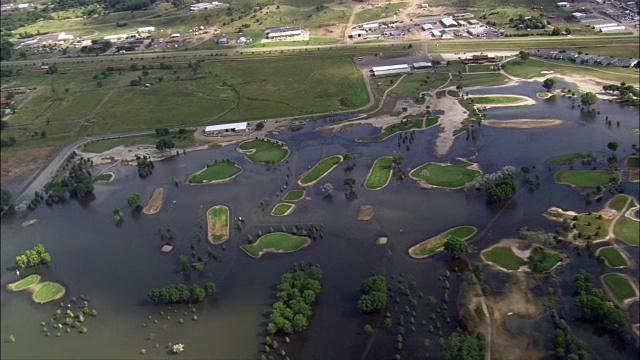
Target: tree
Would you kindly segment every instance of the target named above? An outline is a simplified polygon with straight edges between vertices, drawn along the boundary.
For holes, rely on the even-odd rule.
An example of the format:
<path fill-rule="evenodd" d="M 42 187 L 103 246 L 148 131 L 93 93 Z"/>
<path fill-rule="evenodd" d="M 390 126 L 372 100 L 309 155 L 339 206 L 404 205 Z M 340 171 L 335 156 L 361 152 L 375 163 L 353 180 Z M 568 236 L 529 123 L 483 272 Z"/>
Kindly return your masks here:
<path fill-rule="evenodd" d="M 130 207 L 135 207 L 139 206 L 141 197 L 141 194 L 137 192 L 135 193 L 132 194 L 132 195 L 128 197 L 127 201 Z"/>
<path fill-rule="evenodd" d="M 568 26 L 565 30 L 565 34 L 567 35 L 571 35 L 572 33 L 572 31 Z"/>
<path fill-rule="evenodd" d="M 6 209 L 11 205 L 12 199 L 12 195 L 10 191 L 6 189 L 2 188 L 1 190 L 0 188 L 0 211 L 2 211 Z"/>
<path fill-rule="evenodd" d="M 170 132 L 168 128 L 156 128 L 155 131 L 156 135 L 160 137 L 169 135 Z"/>
<path fill-rule="evenodd" d="M 445 251 L 451 253 L 455 258 L 459 258 L 461 255 L 465 255 L 472 252 L 472 248 L 466 241 L 459 238 L 453 235 L 449 235 L 446 240 L 444 247 Z"/>
<path fill-rule="evenodd" d="M 46 265 L 47 264 L 51 261 L 51 257 L 50 257 L 49 253 L 43 253 L 41 257 L 41 263 Z"/>
<path fill-rule="evenodd" d="M 47 69 L 46 74 L 54 74 L 58 72 L 58 69 L 56 65 L 49 65 Z"/>
<path fill-rule="evenodd" d="M 387 291 L 386 280 L 384 276 L 377 275 L 373 275 L 365 280 L 361 283 L 361 296 L 358 302 L 358 309 L 363 313 L 369 313 L 386 307 Z"/>
<path fill-rule="evenodd" d="M 395 152 L 392 156 L 392 163 L 396 166 L 400 166 L 403 162 L 404 164 L 405 159 L 402 153 L 398 152 Z"/>
<path fill-rule="evenodd" d="M 217 290 L 215 283 L 211 282 L 207 282 L 204 286 L 204 290 L 206 291 L 207 295 L 213 295 Z"/>
<path fill-rule="evenodd" d="M 520 60 L 526 61 L 530 56 L 530 54 L 528 52 L 524 51 L 521 50 L 518 55 L 522 59 Z"/>
<path fill-rule="evenodd" d="M 353 187 L 356 183 L 356 181 L 354 178 L 350 177 L 345 179 L 344 180 L 344 185 L 349 187 L 351 193 L 352 191 L 353 193 Z"/>
<path fill-rule="evenodd" d="M 175 147 L 175 142 L 174 144 L 173 140 L 165 138 L 161 138 L 156 144 L 156 149 L 160 151 L 163 151 L 167 149 L 171 149 Z"/>
<path fill-rule="evenodd" d="M 179 260 L 183 271 L 185 272 L 189 270 L 189 263 L 187 257 L 184 255 L 180 255 Z"/>
<path fill-rule="evenodd" d="M 26 255 L 21 255 L 16 257 L 16 262 L 17 266 L 23 269 L 27 266 L 28 260 Z"/>
<path fill-rule="evenodd" d="M 558 36 L 562 34 L 561 30 L 559 28 L 555 27 L 554 27 L 551 33 L 552 36 Z"/>
<path fill-rule="evenodd" d="M 256 130 L 258 131 L 262 130 L 265 126 L 264 122 L 262 121 L 261 121 L 256 124 Z"/>
<path fill-rule="evenodd" d="M 355 159 L 356 158 L 355 154 L 347 152 L 348 153 L 343 154 L 343 158 L 347 161 L 347 167 L 351 167 L 351 161 Z"/>
<path fill-rule="evenodd" d="M 483 346 L 482 342 L 478 337 L 471 335 L 465 335 L 458 329 L 443 341 L 441 351 L 442 358 L 445 360 L 458 360 L 462 359 L 469 360 L 484 360 Z"/>
<path fill-rule="evenodd" d="M 588 93 L 584 93 L 581 97 L 581 104 L 586 107 L 587 107 L 587 110 L 591 110 L 591 106 L 596 105 L 599 99 L 594 93 L 590 92 L 586 92 Z"/>
<path fill-rule="evenodd" d="M 192 284 L 190 290 L 190 294 L 193 299 L 197 302 L 198 302 L 202 301 L 205 297 L 206 295 L 206 291 L 198 285 L 196 284 Z"/>
<path fill-rule="evenodd" d="M 555 87 L 556 83 L 555 79 L 553 78 L 548 78 L 544 80 L 542 86 L 548 91 L 550 91 Z"/>
<path fill-rule="evenodd" d="M 613 141 L 614 142 L 610 142 L 607 144 L 607 148 L 612 151 L 613 154 L 618 149 L 619 145 L 617 142 Z"/>

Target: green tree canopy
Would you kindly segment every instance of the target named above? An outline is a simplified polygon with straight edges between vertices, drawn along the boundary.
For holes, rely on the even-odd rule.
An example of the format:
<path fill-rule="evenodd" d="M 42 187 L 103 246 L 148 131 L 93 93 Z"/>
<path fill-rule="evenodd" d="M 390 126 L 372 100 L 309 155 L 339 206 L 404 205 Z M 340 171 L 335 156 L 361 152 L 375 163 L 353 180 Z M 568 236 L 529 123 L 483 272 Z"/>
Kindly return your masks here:
<path fill-rule="evenodd" d="M 585 92 L 581 97 L 581 104 L 586 107 L 589 111 L 591 108 L 591 106 L 596 105 L 599 100 L 599 98 L 594 93 L 590 92 Z"/>
<path fill-rule="evenodd" d="M 472 252 L 472 247 L 464 240 L 452 235 L 449 235 L 444 245 L 444 250 L 452 254 L 456 258 L 469 253 Z"/>
<path fill-rule="evenodd" d="M 555 79 L 550 77 L 544 80 L 542 85 L 546 90 L 550 91 L 556 86 L 556 82 Z"/>
<path fill-rule="evenodd" d="M 482 342 L 478 337 L 464 334 L 458 329 L 445 339 L 441 349 L 441 355 L 444 360 L 484 360 L 483 346 Z"/>
<path fill-rule="evenodd" d="M 10 206 L 12 198 L 12 195 L 10 191 L 6 189 L 2 188 L 1 190 L 0 188 L 0 210 L 4 210 L 8 208 Z"/>

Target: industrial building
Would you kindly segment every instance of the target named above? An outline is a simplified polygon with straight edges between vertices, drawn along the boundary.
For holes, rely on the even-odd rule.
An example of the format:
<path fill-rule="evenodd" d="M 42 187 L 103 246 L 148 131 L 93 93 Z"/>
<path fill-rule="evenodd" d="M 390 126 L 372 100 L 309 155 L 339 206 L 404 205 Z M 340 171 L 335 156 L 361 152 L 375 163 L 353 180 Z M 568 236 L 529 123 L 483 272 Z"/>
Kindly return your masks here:
<path fill-rule="evenodd" d="M 622 26 L 611 26 L 609 27 L 603 27 L 599 29 L 601 33 L 616 32 L 625 31 L 626 29 L 626 27 Z"/>
<path fill-rule="evenodd" d="M 142 27 L 138 28 L 138 33 L 150 33 L 155 31 L 155 27 L 153 26 L 148 26 L 146 27 Z"/>
<path fill-rule="evenodd" d="M 440 21 L 445 28 L 450 28 L 457 27 L 458 25 L 455 20 L 454 20 L 451 18 L 444 17 L 446 18 L 442 18 Z"/>
<path fill-rule="evenodd" d="M 365 36 L 367 33 L 366 31 L 362 30 L 355 30 L 351 32 L 351 37 L 354 38 Z"/>
<path fill-rule="evenodd" d="M 601 24 L 595 24 L 591 26 L 595 29 L 607 28 L 619 26 L 619 24 L 615 23 L 603 23 Z"/>
<path fill-rule="evenodd" d="M 248 122 L 240 122 L 238 123 L 234 123 L 215 125 L 206 126 L 204 130 L 204 135 L 213 135 L 225 132 L 247 131 L 248 126 Z"/>
<path fill-rule="evenodd" d="M 280 40 L 287 39 L 293 37 L 302 35 L 303 31 L 301 27 L 296 26 L 294 27 L 284 27 L 280 28 L 280 27 L 269 29 L 267 34 L 267 38 L 271 40 Z"/>
<path fill-rule="evenodd" d="M 423 62 L 417 62 L 412 64 L 413 68 L 416 69 L 428 69 L 433 67 L 433 65 L 431 61 L 425 61 Z"/>
<path fill-rule="evenodd" d="M 104 37 L 104 40 L 107 41 L 122 41 L 126 39 L 128 35 L 126 34 L 115 34 L 113 35 L 109 35 Z"/>
<path fill-rule="evenodd" d="M 373 67 L 372 70 L 375 76 L 389 75 L 394 74 L 399 74 L 403 73 L 410 72 L 410 69 L 408 64 L 397 64 L 399 65 L 395 65 L 383 66 Z"/>
<path fill-rule="evenodd" d="M 377 23 L 374 23 L 370 24 L 365 24 L 363 25 L 363 29 L 367 31 L 374 31 L 379 29 L 380 27 L 381 26 Z"/>

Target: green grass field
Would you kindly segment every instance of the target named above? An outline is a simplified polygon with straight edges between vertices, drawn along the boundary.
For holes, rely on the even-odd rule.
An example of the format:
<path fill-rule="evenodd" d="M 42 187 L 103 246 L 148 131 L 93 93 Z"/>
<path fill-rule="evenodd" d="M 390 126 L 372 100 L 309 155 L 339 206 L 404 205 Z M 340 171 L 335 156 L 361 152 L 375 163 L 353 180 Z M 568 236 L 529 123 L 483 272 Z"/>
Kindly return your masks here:
<path fill-rule="evenodd" d="M 547 161 L 547 164 L 550 166 L 570 165 L 576 160 L 580 160 L 584 159 L 595 158 L 593 154 L 589 152 L 577 152 L 560 157 L 554 158 Z"/>
<path fill-rule="evenodd" d="M 488 261 L 492 262 L 505 269 L 510 270 L 518 270 L 522 266 L 526 265 L 526 261 L 514 253 L 512 247 L 498 246 L 488 250 L 482 251 L 482 256 Z"/>
<path fill-rule="evenodd" d="M 265 253 L 269 252 L 282 253 L 295 252 L 310 244 L 311 240 L 307 237 L 298 236 L 280 232 L 276 232 L 261 236 L 254 244 L 248 245 L 248 244 L 240 246 L 250 257 L 259 258 Z"/>
<path fill-rule="evenodd" d="M 598 252 L 598 256 L 604 260 L 608 266 L 613 267 L 625 267 L 629 265 L 625 258 L 617 248 L 612 246 L 601 248 Z"/>
<path fill-rule="evenodd" d="M 250 141 L 244 142 L 239 145 L 239 149 L 243 151 L 246 157 L 253 162 L 269 164 L 276 164 L 281 162 L 289 155 L 289 150 L 281 144 L 273 141 L 272 140 L 266 141 L 262 139 L 256 139 Z"/>
<path fill-rule="evenodd" d="M 399 84 L 394 89 L 389 92 L 389 95 L 401 98 L 407 98 L 416 99 L 421 92 L 432 91 L 445 84 L 449 79 L 449 74 L 444 72 L 438 72 L 434 73 L 410 73 L 403 77 Z"/>
<path fill-rule="evenodd" d="M 517 103 L 523 100 L 522 98 L 513 96 L 473 96 L 469 98 L 471 98 L 474 103 L 478 105 L 501 104 Z"/>
<path fill-rule="evenodd" d="M 297 201 L 303 198 L 305 194 L 305 190 L 290 190 L 283 196 L 282 200 L 287 201 Z"/>
<path fill-rule="evenodd" d="M 302 186 L 306 186 L 311 185 L 327 174 L 344 159 L 341 155 L 334 155 L 325 158 L 320 161 L 315 165 L 308 171 L 303 174 L 298 182 Z"/>
<path fill-rule="evenodd" d="M 449 164 L 427 163 L 420 166 L 410 172 L 409 176 L 416 181 L 422 181 L 429 185 L 451 189 L 456 189 L 463 186 L 481 174 L 482 172 L 467 168 L 473 164 L 465 162 L 463 164 L 457 165 Z"/>
<path fill-rule="evenodd" d="M 609 201 L 608 206 L 609 207 L 619 212 L 624 210 L 626 202 L 627 202 L 629 198 L 630 197 L 624 194 L 618 194 L 615 196 Z"/>
<path fill-rule="evenodd" d="M 540 98 L 546 98 L 550 96 L 552 94 L 548 92 L 543 92 L 545 91 L 536 93 L 536 96 Z"/>
<path fill-rule="evenodd" d="M 610 291 L 616 299 L 620 302 L 624 302 L 625 300 L 633 298 L 637 296 L 637 294 L 635 290 L 627 278 L 616 273 L 608 273 L 602 276 L 602 280 L 604 284 Z"/>
<path fill-rule="evenodd" d="M 614 172 L 606 170 L 562 170 L 556 173 L 555 178 L 556 182 L 569 184 L 577 188 L 593 188 L 599 186 L 605 186 L 610 183 L 615 183 L 619 181 L 619 176 Z"/>
<path fill-rule="evenodd" d="M 460 93 L 458 91 L 452 90 L 448 90 L 447 89 L 446 94 L 451 97 L 458 98 L 460 97 Z"/>
<path fill-rule="evenodd" d="M 495 72 L 497 68 L 498 71 L 499 69 L 499 65 L 495 64 L 471 64 L 467 67 L 468 73 L 483 72 Z"/>
<path fill-rule="evenodd" d="M 415 245 L 409 249 L 409 253 L 412 257 L 419 258 L 424 258 L 433 254 L 444 247 L 446 240 L 450 235 L 455 236 L 461 239 L 466 240 L 470 239 L 476 233 L 478 229 L 472 226 L 460 226 L 451 229 Z"/>
<path fill-rule="evenodd" d="M 16 282 L 9 285 L 9 288 L 14 291 L 20 291 L 31 287 L 35 285 L 39 282 L 41 278 L 40 275 L 34 274 L 32 274 Z"/>
<path fill-rule="evenodd" d="M 112 173 L 106 172 L 108 173 L 103 173 L 96 176 L 93 179 L 94 182 L 108 182 L 112 180 L 114 178 L 114 174 Z"/>
<path fill-rule="evenodd" d="M 583 235 L 577 239 L 594 240 L 604 238 L 607 234 L 611 220 L 601 216 L 595 212 L 591 214 L 582 214 L 578 215 L 578 220 L 573 220 L 574 217 L 566 215 L 565 218 L 570 221 L 574 221 L 576 231 Z"/>
<path fill-rule="evenodd" d="M 189 178 L 188 182 L 192 184 L 200 184 L 218 181 L 223 181 L 230 178 L 234 177 L 242 171 L 242 168 L 238 165 L 222 161 L 217 163 L 209 164 L 206 169 L 193 175 Z"/>
<path fill-rule="evenodd" d="M 133 136 L 94 141 L 84 146 L 83 151 L 94 153 L 102 153 L 118 146 L 149 145 L 155 145 L 162 138 L 154 134 L 149 134 L 147 135 Z M 176 149 L 181 149 L 191 147 L 196 145 L 196 142 L 193 136 L 193 130 L 189 133 L 185 134 L 170 134 L 169 136 L 163 137 L 173 141 Z"/>
<path fill-rule="evenodd" d="M 640 168 L 640 157 L 636 156 L 629 156 L 626 161 L 626 165 L 631 168 Z"/>
<path fill-rule="evenodd" d="M 539 273 L 542 273 L 550 271 L 557 264 L 562 261 L 562 256 L 558 254 L 547 251 L 543 249 L 539 254 L 538 262 L 534 264 L 532 263 L 531 254 L 528 260 L 529 265 L 528 265 L 530 269 Z"/>
<path fill-rule="evenodd" d="M 40 303 L 44 303 L 55 300 L 63 295 L 64 295 L 65 289 L 63 285 L 53 282 L 48 281 L 39 284 L 37 290 L 34 292 L 32 297 L 35 302 Z"/>
<path fill-rule="evenodd" d="M 228 207 L 222 205 L 218 205 L 210 208 L 207 212 L 208 236 L 209 241 L 214 244 L 221 244 L 229 238 L 229 232 L 230 228 L 229 224 L 230 212 Z"/>
<path fill-rule="evenodd" d="M 424 122 L 424 118 L 418 118 L 414 119 L 410 119 L 402 120 L 399 122 L 385 127 L 379 135 L 363 137 L 356 140 L 361 141 L 368 141 L 375 140 L 377 141 L 384 140 L 396 133 L 400 132 L 407 131 L 414 129 L 422 129 Z"/>
<path fill-rule="evenodd" d="M 618 83 L 621 82 L 627 82 L 630 84 L 638 84 L 638 69 L 616 68 L 597 66 L 578 65 L 565 61 L 547 60 L 543 61 L 535 58 L 530 58 L 525 61 L 518 58 L 504 63 L 504 69 L 506 73 L 512 76 L 523 78 L 541 77 L 546 75 L 541 71 L 553 71 L 558 74 L 572 74 L 593 76 L 601 79 Z"/>
<path fill-rule="evenodd" d="M 385 187 L 388 183 L 392 175 L 393 167 L 393 160 L 391 156 L 379 157 L 381 158 L 376 159 L 369 173 L 365 182 L 365 187 L 370 190 L 377 190 Z"/>
<path fill-rule="evenodd" d="M 461 85 L 465 88 L 475 87 L 479 87 L 481 86 L 486 87 L 504 85 L 508 79 L 507 77 L 500 73 L 464 73 L 459 75 L 454 75 L 450 84 L 450 85 L 454 86 Z"/>
<path fill-rule="evenodd" d="M 292 211 L 295 206 L 296 205 L 285 203 L 279 203 L 274 206 L 274 207 L 271 213 L 271 215 L 276 216 L 284 216 L 289 215 L 288 212 Z"/>
<path fill-rule="evenodd" d="M 401 9 L 406 9 L 409 4 L 405 2 L 395 3 L 387 4 L 383 6 L 379 6 L 362 10 L 357 13 L 354 20 L 354 24 L 360 24 L 377 20 L 393 16 L 395 12 Z"/>
<path fill-rule="evenodd" d="M 614 235 L 630 245 L 636 246 L 640 245 L 640 222 L 636 220 L 625 217 L 621 217 L 617 222 L 614 227 Z"/>

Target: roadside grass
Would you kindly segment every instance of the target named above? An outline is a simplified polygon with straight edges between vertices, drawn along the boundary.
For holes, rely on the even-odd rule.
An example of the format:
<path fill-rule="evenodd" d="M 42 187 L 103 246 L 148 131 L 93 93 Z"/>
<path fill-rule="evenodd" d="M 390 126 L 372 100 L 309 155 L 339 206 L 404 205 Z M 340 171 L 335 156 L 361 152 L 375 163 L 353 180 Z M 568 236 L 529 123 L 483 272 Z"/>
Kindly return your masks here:
<path fill-rule="evenodd" d="M 304 46 L 325 45 L 329 45 L 341 43 L 341 39 L 323 37 L 319 37 L 311 36 L 309 40 L 291 41 L 286 41 L 286 46 Z M 254 48 L 273 47 L 282 47 L 284 43 L 280 42 L 261 42 L 259 43 L 254 43 L 248 46 L 244 47 L 248 49 Z"/>
<path fill-rule="evenodd" d="M 614 227 L 614 235 L 625 242 L 631 245 L 636 246 L 640 245 L 640 222 L 636 220 L 623 216 L 616 223 Z"/>
<path fill-rule="evenodd" d="M 460 188 L 481 174 L 481 172 L 473 169 L 467 168 L 473 164 L 466 162 L 457 165 L 451 164 L 440 164 L 431 162 L 422 165 L 411 171 L 409 175 L 411 178 L 417 181 L 422 181 L 429 185 L 451 189 Z"/>
<path fill-rule="evenodd" d="M 93 178 L 93 182 L 108 182 L 112 180 L 114 176 L 112 173 L 107 172 L 98 175 Z"/>
<path fill-rule="evenodd" d="M 423 126 L 424 120 L 421 116 L 421 118 L 409 119 L 404 119 L 397 123 L 388 126 L 383 129 L 381 133 L 377 135 L 358 138 L 357 141 L 365 141 L 380 140 L 384 140 L 396 133 L 406 131 L 413 129 L 421 129 Z"/>
<path fill-rule="evenodd" d="M 354 20 L 354 24 L 360 24 L 377 20 L 392 16 L 397 11 L 400 9 L 406 9 L 409 4 L 406 2 L 401 2 L 399 3 L 393 3 L 387 4 L 383 6 L 378 6 L 373 8 L 361 10 L 362 11 L 357 12 Z"/>
<path fill-rule="evenodd" d="M 288 212 L 290 212 L 294 207 L 294 205 L 286 203 L 278 203 L 273 209 L 271 213 L 271 215 L 276 216 L 282 216 L 289 215 Z"/>
<path fill-rule="evenodd" d="M 206 183 L 214 181 L 220 181 L 228 179 L 236 175 L 242 171 L 242 168 L 235 164 L 224 161 L 222 161 L 207 165 L 206 169 L 200 172 L 193 175 L 189 178 L 188 182 L 194 184 L 199 184 Z"/>
<path fill-rule="evenodd" d="M 505 269 L 510 270 L 518 270 L 522 266 L 526 265 L 526 261 L 516 255 L 511 247 L 498 246 L 488 250 L 482 251 L 482 256 L 488 261 L 492 262 Z"/>
<path fill-rule="evenodd" d="M 610 247 L 605 247 L 601 248 L 598 252 L 598 256 L 604 260 L 608 266 L 613 267 L 625 267 L 629 265 L 627 261 L 617 248 L 613 246 L 608 246 Z"/>
<path fill-rule="evenodd" d="M 149 145 L 156 145 L 159 140 L 163 138 L 170 139 L 174 142 L 176 150 L 195 146 L 196 142 L 192 132 L 185 134 L 172 133 L 168 136 L 160 137 L 154 134 L 124 137 L 94 141 L 84 146 L 83 151 L 94 153 L 102 153 L 118 146 Z"/>
<path fill-rule="evenodd" d="M 315 165 L 309 171 L 304 173 L 300 178 L 299 183 L 301 186 L 305 186 L 310 185 L 325 175 L 342 161 L 342 155 L 334 155 L 325 158 L 320 161 Z"/>
<path fill-rule="evenodd" d="M 465 73 L 453 76 L 450 84 L 453 86 L 461 85 L 465 88 L 484 86 L 486 87 L 504 85 L 508 79 L 507 77 L 500 73 Z"/>
<path fill-rule="evenodd" d="M 437 72 L 433 73 L 411 73 L 406 75 L 394 89 L 390 91 L 389 95 L 401 98 L 406 98 L 417 99 L 420 101 L 424 101 L 418 98 L 421 92 L 433 91 L 447 82 L 449 78 L 449 74 L 444 72 Z"/>
<path fill-rule="evenodd" d="M 298 236 L 280 232 L 275 232 L 261 236 L 255 243 L 250 245 L 248 244 L 242 245 L 241 247 L 250 257 L 259 258 L 266 252 L 287 253 L 296 251 L 310 244 L 311 240 L 307 237 Z"/>
<path fill-rule="evenodd" d="M 33 300 L 39 303 L 45 303 L 54 300 L 59 296 L 65 292 L 65 288 L 60 284 L 53 282 L 46 281 L 48 282 L 41 283 L 37 286 L 37 290 L 33 294 Z"/>
<path fill-rule="evenodd" d="M 623 211 L 626 203 L 629 198 L 627 195 L 623 194 L 618 194 L 612 198 L 609 202 L 608 205 L 610 208 L 615 210 L 619 212 Z"/>
<path fill-rule="evenodd" d="M 589 159 L 589 158 L 593 159 L 595 158 L 593 154 L 589 152 L 577 152 L 575 153 L 569 154 L 561 157 L 553 158 L 547 161 L 547 164 L 550 166 L 570 165 L 576 160 Z"/>
<path fill-rule="evenodd" d="M 253 162 L 269 164 L 277 164 L 283 161 L 289 154 L 289 150 L 282 144 L 271 140 L 261 139 L 255 139 L 250 141 L 244 142 L 239 145 L 239 149 L 243 151 L 246 157 Z"/>
<path fill-rule="evenodd" d="M 476 233 L 478 229 L 472 226 L 459 226 L 446 231 L 415 245 L 409 249 L 409 253 L 412 257 L 419 258 L 424 258 L 443 248 L 448 236 L 455 236 L 461 239 L 466 240 L 470 239 Z"/>
<path fill-rule="evenodd" d="M 305 194 L 305 190 L 290 190 L 283 196 L 282 200 L 285 201 L 297 201 L 303 198 Z"/>
<path fill-rule="evenodd" d="M 608 170 L 561 170 L 555 174 L 555 181 L 558 183 L 565 183 L 577 188 L 594 188 L 598 186 L 605 186 L 610 183 L 616 183 L 620 180 L 617 174 Z"/>
<path fill-rule="evenodd" d="M 229 237 L 229 219 L 230 215 L 229 208 L 225 206 L 215 206 L 210 208 L 207 212 L 208 228 L 208 237 L 210 241 L 214 244 L 218 244 L 226 241 Z"/>
<path fill-rule="evenodd" d="M 522 101 L 523 99 L 519 97 L 511 96 L 472 96 L 471 99 L 474 104 L 478 105 L 499 104 L 503 104 L 516 103 Z"/>
<path fill-rule="evenodd" d="M 393 161 L 392 157 L 388 156 L 384 156 L 376 159 L 366 179 L 365 183 L 365 187 L 370 190 L 377 190 L 385 187 L 388 183 L 391 177 L 393 169 Z"/>
<path fill-rule="evenodd" d="M 627 278 L 619 274 L 615 273 L 607 273 L 602 276 L 602 280 L 604 284 L 610 291 L 616 299 L 620 302 L 624 302 L 625 300 L 633 298 L 637 296 L 637 294 L 635 290 Z"/>
<path fill-rule="evenodd" d="M 638 75 L 639 73 L 637 69 L 615 68 L 598 66 L 578 65 L 569 62 L 556 60 L 547 60 L 543 61 L 535 58 L 530 58 L 525 61 L 516 58 L 503 64 L 504 70 L 509 75 L 522 78 L 528 78 L 549 76 L 552 74 L 545 74 L 541 71 L 552 71 L 556 74 L 572 75 L 572 74 L 593 76 L 600 79 L 617 83 L 622 82 L 626 82 L 630 84 L 638 84 Z"/>
<path fill-rule="evenodd" d="M 40 275 L 34 274 L 32 274 L 16 282 L 9 285 L 8 287 L 13 291 L 20 291 L 31 287 L 35 285 L 39 282 L 41 278 Z"/>

